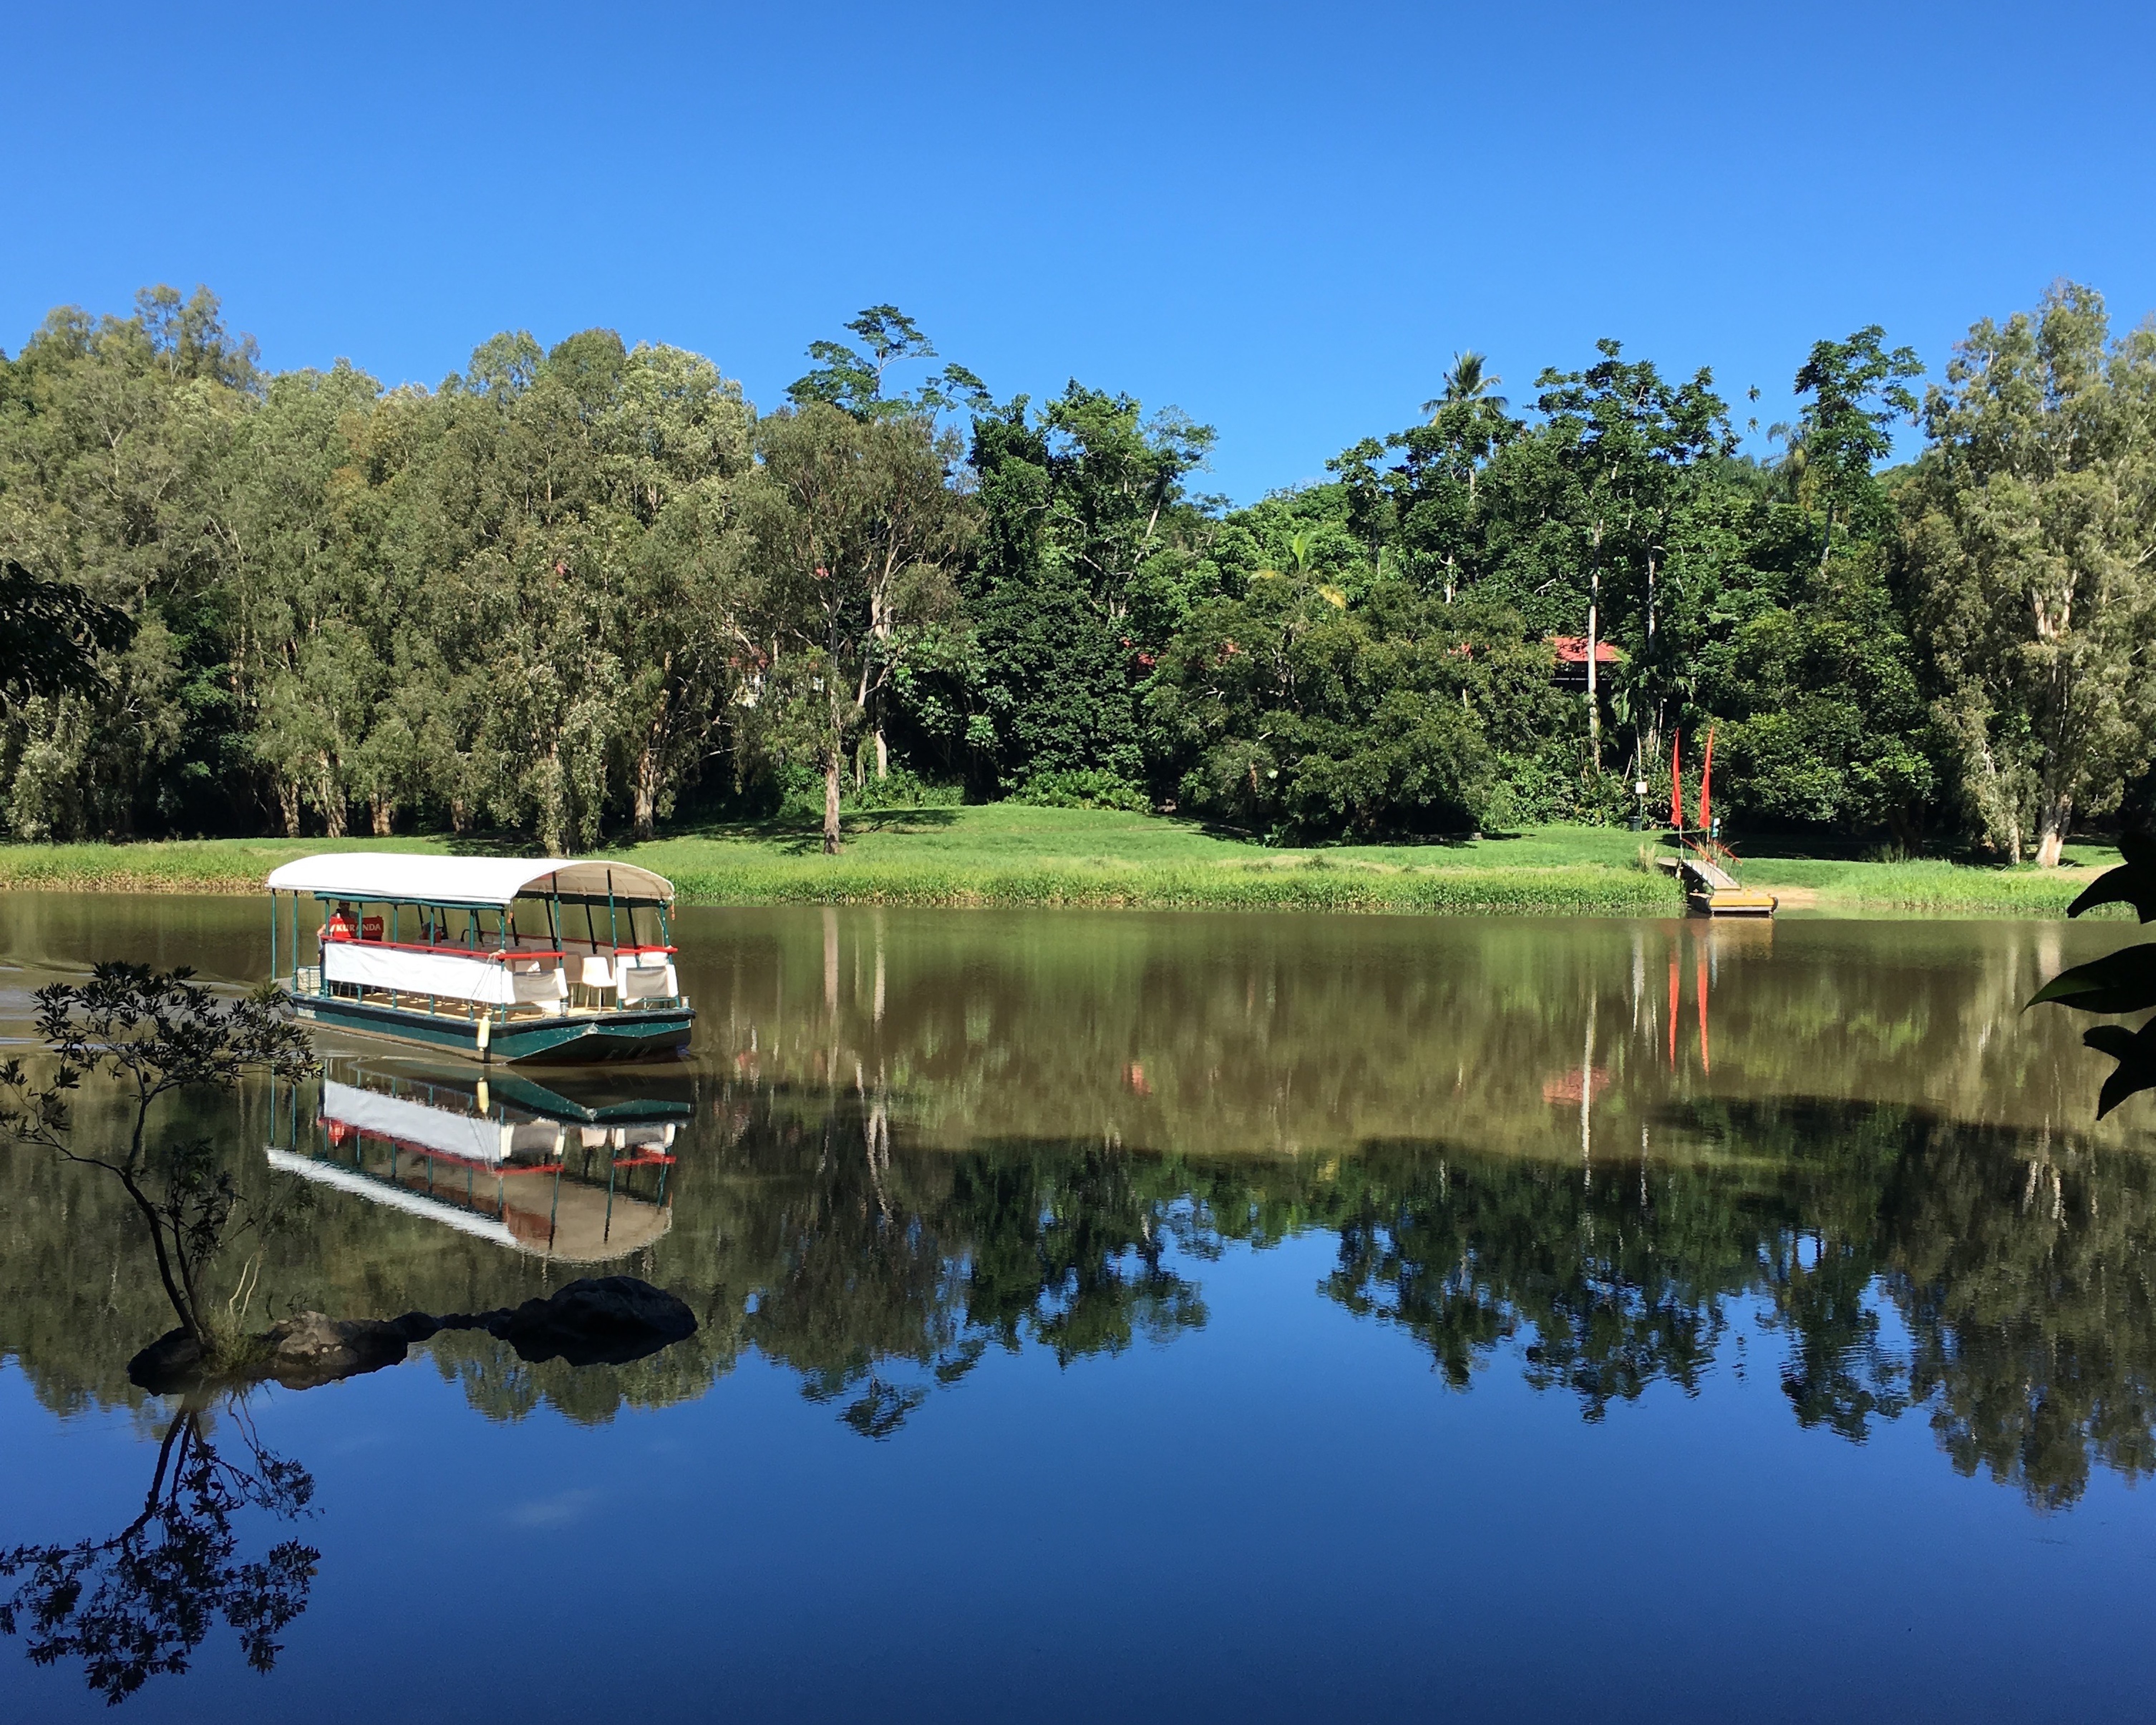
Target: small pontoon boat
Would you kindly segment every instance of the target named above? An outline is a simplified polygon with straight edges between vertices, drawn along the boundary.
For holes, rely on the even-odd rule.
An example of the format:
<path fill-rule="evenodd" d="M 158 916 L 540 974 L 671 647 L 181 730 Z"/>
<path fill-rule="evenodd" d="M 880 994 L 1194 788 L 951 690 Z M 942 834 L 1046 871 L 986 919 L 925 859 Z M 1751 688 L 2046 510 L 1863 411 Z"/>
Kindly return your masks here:
<path fill-rule="evenodd" d="M 284 865 L 270 874 L 272 974 L 302 1015 L 327 1025 L 490 1060 L 620 1059 L 686 1050 L 695 1017 L 678 982 L 670 916 L 675 891 L 665 878 L 634 865 L 600 860 L 504 859 L 362 852 L 323 855 Z M 305 963 L 303 942 L 315 945 L 315 963 Z"/>

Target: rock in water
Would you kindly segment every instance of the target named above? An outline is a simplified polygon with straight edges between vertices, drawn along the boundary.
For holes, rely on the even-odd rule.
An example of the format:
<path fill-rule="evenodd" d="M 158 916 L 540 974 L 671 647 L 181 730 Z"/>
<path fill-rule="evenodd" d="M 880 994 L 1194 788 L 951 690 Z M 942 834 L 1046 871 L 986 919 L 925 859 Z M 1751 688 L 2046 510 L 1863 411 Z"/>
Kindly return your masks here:
<path fill-rule="evenodd" d="M 521 1358 L 531 1363 L 559 1358 L 572 1365 L 621 1364 L 639 1358 L 694 1334 L 699 1324 L 687 1304 L 662 1290 L 633 1277 L 609 1276 L 568 1283 L 547 1300 L 529 1300 L 514 1310 L 490 1314 L 485 1326 L 491 1334 L 511 1343 Z"/>
<path fill-rule="evenodd" d="M 533 1299 L 514 1309 L 437 1317 L 414 1311 L 393 1320 L 332 1320 L 318 1312 L 303 1312 L 254 1337 L 244 1358 L 215 1373 L 206 1373 L 202 1349 L 182 1329 L 172 1330 L 136 1354 L 127 1368 L 131 1382 L 155 1394 L 179 1393 L 213 1383 L 273 1379 L 290 1389 L 303 1389 L 379 1369 L 405 1359 L 408 1347 L 446 1329 L 482 1329 L 511 1343 L 521 1358 L 532 1363 L 559 1358 L 572 1365 L 627 1363 L 692 1335 L 699 1327 L 692 1311 L 680 1299 L 634 1277 L 612 1276 L 572 1281 L 546 1300 Z"/>
<path fill-rule="evenodd" d="M 137 1387 L 157 1394 L 177 1393 L 197 1382 L 201 1375 L 202 1348 L 184 1329 L 174 1328 L 141 1349 L 128 1362 L 128 1378 Z"/>
<path fill-rule="evenodd" d="M 305 1312 L 275 1325 L 260 1339 L 270 1350 L 264 1373 L 289 1388 L 305 1388 L 375 1370 L 403 1361 L 407 1353 L 407 1337 L 398 1325 L 371 1319 L 336 1321 L 317 1312 Z"/>

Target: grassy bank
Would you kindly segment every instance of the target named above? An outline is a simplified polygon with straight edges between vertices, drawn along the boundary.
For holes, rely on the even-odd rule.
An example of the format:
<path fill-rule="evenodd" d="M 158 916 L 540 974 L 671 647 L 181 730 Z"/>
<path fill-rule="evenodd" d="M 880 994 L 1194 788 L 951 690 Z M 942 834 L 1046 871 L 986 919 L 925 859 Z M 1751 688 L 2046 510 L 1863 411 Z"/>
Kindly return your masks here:
<path fill-rule="evenodd" d="M 850 817 L 845 854 L 825 859 L 810 828 L 784 824 L 716 827 L 607 850 L 667 874 L 688 902 L 1278 909 L 1484 914 L 1670 915 L 1681 907 L 1674 882 L 1642 860 L 1666 848 L 1657 836 L 1606 829 L 1558 828 L 1445 845 L 1272 849 L 1208 832 L 1188 823 L 1130 814 L 1002 805 L 880 812 Z M 1744 867 L 1744 882 L 1784 893 L 1787 909 L 1829 913 L 1913 912 L 2058 916 L 2091 873 L 2116 859 L 2099 847 L 2075 845 L 2063 871 L 1991 869 L 1938 861 L 1877 862 L 1760 855 Z M 453 841 L 435 839 L 231 839 L 103 845 L 0 845 L 0 890 L 251 893 L 278 862 L 333 848 L 449 852 Z"/>

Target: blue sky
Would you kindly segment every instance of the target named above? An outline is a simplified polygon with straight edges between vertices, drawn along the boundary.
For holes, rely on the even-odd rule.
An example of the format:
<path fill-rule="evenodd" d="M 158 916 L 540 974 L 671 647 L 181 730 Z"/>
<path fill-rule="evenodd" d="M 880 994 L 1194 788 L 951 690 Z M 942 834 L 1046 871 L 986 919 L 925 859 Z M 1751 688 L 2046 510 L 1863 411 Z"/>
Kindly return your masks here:
<path fill-rule="evenodd" d="M 495 330 L 526 326 L 547 343 L 593 324 L 707 352 L 766 405 L 802 370 L 801 348 L 870 302 L 896 301 L 999 394 L 1054 393 L 1070 377 L 1181 408 L 1220 430 L 1209 486 L 1242 501 L 1309 478 L 1345 443 L 1409 422 L 1457 348 L 1486 350 L 1517 403 L 1543 364 L 1584 364 L 1604 333 L 1675 372 L 1708 365 L 1743 418 L 1785 416 L 1788 382 L 1812 340 L 1877 321 L 1937 367 L 1972 320 L 2029 305 L 2062 274 L 2102 289 L 2122 326 L 2156 308 L 2156 227 L 2149 219 L 2156 10 L 2123 6 L 1172 5 L 1063 6 L 133 8 L 10 9 L 8 102 L 0 109 L 0 345 L 13 352 L 54 305 L 123 311 L 141 284 L 210 285 L 275 367 L 352 359 L 388 382 L 436 382 Z"/>

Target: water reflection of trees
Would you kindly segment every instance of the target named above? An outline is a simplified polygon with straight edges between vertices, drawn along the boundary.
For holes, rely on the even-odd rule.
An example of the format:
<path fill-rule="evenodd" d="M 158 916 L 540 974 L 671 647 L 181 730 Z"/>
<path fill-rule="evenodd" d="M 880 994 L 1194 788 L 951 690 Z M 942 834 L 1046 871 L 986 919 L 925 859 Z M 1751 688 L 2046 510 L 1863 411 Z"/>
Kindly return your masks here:
<path fill-rule="evenodd" d="M 1098 1146 L 1009 1146 L 954 1158 L 891 1154 L 887 1117 L 875 1099 L 803 1109 L 796 1099 L 767 1091 L 741 1099 L 732 1112 L 729 1173 L 716 1182 L 732 1260 L 729 1285 L 744 1288 L 742 1338 L 797 1372 L 811 1399 L 843 1403 L 843 1418 L 866 1435 L 886 1436 L 935 1389 L 959 1383 L 991 1348 L 1046 1347 L 1064 1363 L 1085 1355 L 1118 1353 L 1142 1337 L 1161 1340 L 1205 1321 L 1197 1286 L 1167 1262 L 1169 1245 L 1199 1235 L 1187 1188 L 1173 1165 Z"/>
<path fill-rule="evenodd" d="M 1703 1111 L 1664 1126 L 1742 1157 L 1568 1168 L 1392 1151 L 1373 1156 L 1358 1212 L 1340 1225 L 1341 1260 L 1327 1291 L 1353 1310 L 1398 1324 L 1416 1337 L 1455 1385 L 1510 1343 L 1532 1383 L 1573 1392 L 1589 1419 L 1659 1380 L 1692 1391 L 1721 1349 L 1732 1301 L 1754 1301 L 1786 1342 L 1781 1384 L 1798 1421 L 1862 1442 L 1876 1422 L 1921 1409 L 1958 1471 L 1985 1472 L 2048 1508 L 2074 1502 L 2098 1466 L 2132 1478 L 2156 1471 L 2156 1309 L 2148 1282 L 2156 1219 L 2147 1161 L 2050 1135 L 1957 1125 L 1908 1111 L 1851 1105 L 1759 1105 Z"/>
<path fill-rule="evenodd" d="M 157 1676 L 182 1674 L 219 1617 L 236 1635 L 249 1666 L 265 1674 L 275 1666 L 284 1629 L 305 1609 L 319 1552 L 295 1538 L 280 1542 L 257 1558 L 242 1560 L 234 1520 L 249 1507 L 285 1520 L 305 1513 L 315 1486 L 305 1467 L 264 1447 L 241 1401 L 229 1400 L 228 1423 L 246 1458 L 237 1463 L 219 1452 L 208 1408 L 191 1403 L 175 1409 L 167 1426 L 141 1512 L 119 1533 L 68 1544 L 24 1545 L 0 1554 L 0 1578 L 16 1584 L 0 1606 L 0 1632 L 23 1636 L 29 1657 L 40 1665 L 80 1661 L 90 1689 L 117 1704 Z"/>
<path fill-rule="evenodd" d="M 1549 1101 L 1589 1047 L 1599 1070 L 1594 1132 L 1693 1099 L 1815 1094 L 2028 1126 L 2087 1116 L 2106 1062 L 2082 1047 L 2071 1024 L 2020 1014 L 2031 988 L 2062 959 L 2104 942 L 2102 930 L 2053 924 L 1568 924 L 1563 931 L 1517 919 L 943 916 L 865 911 L 772 912 L 710 929 L 696 985 L 708 1031 L 739 1075 L 795 1088 L 850 1086 L 855 1070 L 888 1072 L 912 1126 L 952 1147 L 1060 1131 L 1188 1153 L 1346 1151 L 1371 1141 L 1443 1134 L 1489 1148 L 1549 1153 L 1578 1126 Z M 2093 1142 L 2126 1142 L 2117 1121 L 2090 1127 Z"/>
<path fill-rule="evenodd" d="M 1740 1315 L 1782 1338 L 1781 1387 L 1799 1423 L 1862 1442 L 1878 1423 L 1921 1410 L 1962 1472 L 1984 1471 L 2047 1507 L 2075 1501 L 2098 1466 L 2132 1477 L 2156 1470 L 2156 1311 L 2145 1271 L 2156 1244 L 2150 1169 L 2142 1157 L 2055 1134 L 1966 1126 L 1908 1109 L 1835 1102 L 1675 1106 L 1650 1122 L 1655 1155 L 1567 1165 L 1420 1143 L 1373 1145 L 1335 1163 L 1200 1161 L 1038 1141 L 957 1153 L 875 1153 L 857 1101 L 814 1108 L 766 1092 L 734 1099 L 725 1178 L 728 1283 L 743 1302 L 742 1339 L 798 1372 L 809 1394 L 840 1402 L 859 1430 L 886 1434 L 934 1387 L 959 1381 L 989 1348 L 1048 1347 L 1063 1361 L 1172 1337 L 1205 1322 L 1201 1266 L 1227 1244 L 1322 1230 L 1337 1236 L 1338 1261 L 1321 1291 L 1351 1312 L 1402 1328 L 1455 1387 L 1507 1358 L 1537 1388 L 1570 1394 L 1589 1420 L 1661 1381 L 1696 1393 L 1710 1369 L 1734 1363 L 1729 1338 Z"/>
<path fill-rule="evenodd" d="M 1338 1256 L 1318 1291 L 1351 1312 L 1400 1329 L 1457 1386 L 1497 1366 L 1599 1416 L 1659 1382 L 1690 1392 L 1738 1359 L 1733 1334 L 1768 1327 L 1794 1418 L 1860 1442 L 1886 1420 L 1927 1418 L 1954 1466 L 2007 1482 L 2041 1506 L 2074 1502 L 2097 1467 L 2135 1477 L 2156 1467 L 2156 1332 L 2150 1164 L 2101 1136 L 1962 1124 L 1912 1106 L 1672 1096 L 1601 1121 L 1586 1162 L 1412 1139 L 1373 1142 L 1340 1157 L 1188 1157 L 1125 1149 L 1111 1137 L 1015 1138 L 946 1149 L 864 1081 L 819 1092 L 747 1081 L 706 1091 L 682 1166 L 676 1228 L 633 1266 L 691 1303 L 703 1327 L 690 1341 L 623 1368 L 531 1365 L 477 1332 L 437 1337 L 433 1360 L 490 1417 L 516 1420 L 543 1405 L 587 1423 L 701 1395 L 750 1349 L 780 1365 L 864 1435 L 884 1436 L 1002 1351 L 1041 1348 L 1065 1363 L 1178 1337 L 1206 1322 L 1205 1266 L 1231 1245 L 1329 1233 Z M 0 1222 L 0 1337 L 50 1405 L 126 1397 L 118 1364 L 159 1320 L 154 1286 L 113 1257 L 128 1221 L 96 1189 L 39 1163 L 22 1170 Z M 357 1203 L 326 1204 L 264 1272 L 277 1297 L 340 1310 L 481 1309 L 544 1291 L 544 1265 Z"/>

